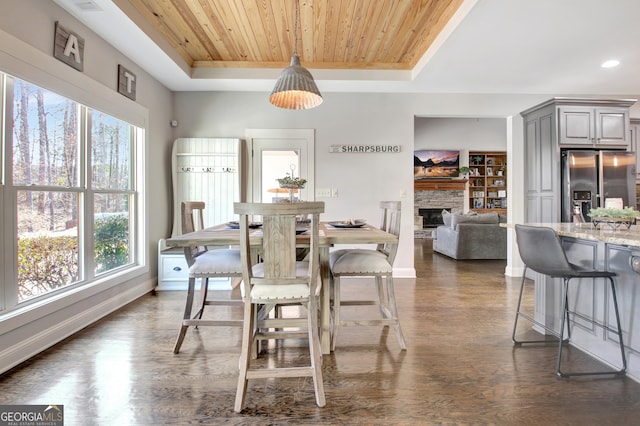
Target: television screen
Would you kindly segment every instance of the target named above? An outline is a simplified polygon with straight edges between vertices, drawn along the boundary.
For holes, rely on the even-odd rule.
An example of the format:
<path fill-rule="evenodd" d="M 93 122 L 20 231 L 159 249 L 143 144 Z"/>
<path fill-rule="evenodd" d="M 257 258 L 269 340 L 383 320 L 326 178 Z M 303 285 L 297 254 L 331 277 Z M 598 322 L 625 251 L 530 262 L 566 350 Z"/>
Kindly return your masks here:
<path fill-rule="evenodd" d="M 452 150 L 418 150 L 414 152 L 414 178 L 450 178 L 459 176 L 459 160 L 460 152 Z"/>

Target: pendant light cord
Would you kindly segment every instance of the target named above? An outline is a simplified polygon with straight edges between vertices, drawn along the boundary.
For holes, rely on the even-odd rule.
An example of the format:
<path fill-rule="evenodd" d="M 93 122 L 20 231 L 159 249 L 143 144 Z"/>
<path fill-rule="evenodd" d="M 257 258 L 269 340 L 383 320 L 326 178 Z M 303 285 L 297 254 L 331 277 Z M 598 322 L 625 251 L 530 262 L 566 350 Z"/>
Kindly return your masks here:
<path fill-rule="evenodd" d="M 294 40 L 294 48 L 293 52 L 294 56 L 298 55 L 297 51 L 298 41 L 298 36 L 299 14 L 299 0 L 295 0 L 295 9 Z"/>

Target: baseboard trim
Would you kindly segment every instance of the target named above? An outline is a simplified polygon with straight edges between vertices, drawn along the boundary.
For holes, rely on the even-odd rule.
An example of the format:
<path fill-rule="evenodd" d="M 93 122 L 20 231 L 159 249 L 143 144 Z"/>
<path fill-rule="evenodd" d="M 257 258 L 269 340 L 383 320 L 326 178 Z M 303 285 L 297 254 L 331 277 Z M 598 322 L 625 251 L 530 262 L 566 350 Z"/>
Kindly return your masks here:
<path fill-rule="evenodd" d="M 126 290 L 67 319 L 24 339 L 0 352 L 0 374 L 5 372 L 61 341 L 102 318 L 153 290 L 156 284 L 155 279 L 151 279 L 131 287 Z"/>

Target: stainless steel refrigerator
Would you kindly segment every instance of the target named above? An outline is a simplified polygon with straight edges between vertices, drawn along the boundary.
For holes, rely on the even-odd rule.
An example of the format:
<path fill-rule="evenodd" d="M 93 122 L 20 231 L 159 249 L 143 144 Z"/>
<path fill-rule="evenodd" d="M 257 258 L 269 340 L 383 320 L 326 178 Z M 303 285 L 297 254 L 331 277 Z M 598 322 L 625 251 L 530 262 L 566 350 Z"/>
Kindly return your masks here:
<path fill-rule="evenodd" d="M 561 216 L 562 222 L 570 222 L 579 220 L 590 221 L 588 213 L 592 208 L 605 207 L 605 203 L 614 204 L 621 199 L 623 206 L 636 207 L 635 171 L 636 167 L 636 157 L 634 152 L 625 151 L 563 150 L 561 154 L 562 160 L 562 189 Z"/>

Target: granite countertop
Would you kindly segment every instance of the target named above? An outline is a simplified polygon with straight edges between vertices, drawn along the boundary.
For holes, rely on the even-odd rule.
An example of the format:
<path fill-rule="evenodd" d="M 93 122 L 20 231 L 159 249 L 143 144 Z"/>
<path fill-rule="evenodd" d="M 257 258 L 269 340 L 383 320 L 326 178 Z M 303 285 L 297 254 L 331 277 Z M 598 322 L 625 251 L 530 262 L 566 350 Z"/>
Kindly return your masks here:
<path fill-rule="evenodd" d="M 534 226 L 549 227 L 555 230 L 558 235 L 568 237 L 574 237 L 574 238 L 615 244 L 640 247 L 640 225 L 633 225 L 629 228 L 623 224 L 615 230 L 611 225 L 603 223 L 599 225 L 599 229 L 595 229 L 592 223 L 577 224 L 569 223 L 527 223 L 527 225 Z M 511 227 L 514 225 L 510 224 L 507 226 Z"/>

